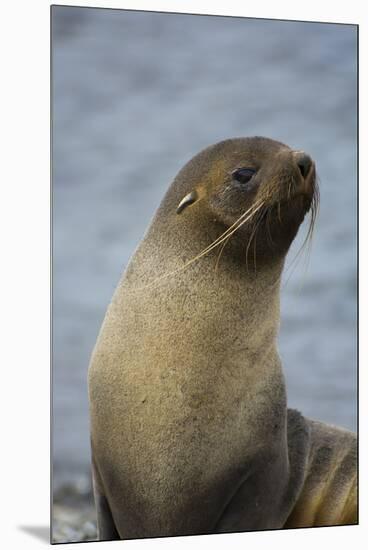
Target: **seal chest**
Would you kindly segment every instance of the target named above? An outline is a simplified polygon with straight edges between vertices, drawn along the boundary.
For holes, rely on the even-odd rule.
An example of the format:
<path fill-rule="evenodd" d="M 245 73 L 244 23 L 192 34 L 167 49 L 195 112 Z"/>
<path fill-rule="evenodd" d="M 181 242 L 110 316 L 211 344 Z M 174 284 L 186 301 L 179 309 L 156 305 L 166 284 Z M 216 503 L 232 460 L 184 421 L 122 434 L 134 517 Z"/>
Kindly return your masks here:
<path fill-rule="evenodd" d="M 301 417 L 291 426 L 287 408 L 283 374 L 276 344 L 279 321 L 279 286 L 285 255 L 309 209 L 313 226 L 318 198 L 314 163 L 308 155 L 273 140 L 258 137 L 230 139 L 211 146 L 194 157 L 179 173 L 169 188 L 145 236 L 131 260 L 108 309 L 92 357 L 89 372 L 89 386 L 94 487 L 100 539 L 193 534 L 283 527 L 302 491 L 310 444 L 308 422 Z"/>

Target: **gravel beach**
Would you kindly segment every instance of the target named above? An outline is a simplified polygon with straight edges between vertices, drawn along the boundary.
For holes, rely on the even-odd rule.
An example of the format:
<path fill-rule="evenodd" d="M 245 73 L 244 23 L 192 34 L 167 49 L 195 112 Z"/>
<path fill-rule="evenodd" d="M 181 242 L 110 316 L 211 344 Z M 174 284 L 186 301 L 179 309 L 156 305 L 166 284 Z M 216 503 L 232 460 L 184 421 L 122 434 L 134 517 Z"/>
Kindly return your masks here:
<path fill-rule="evenodd" d="M 52 543 L 62 543 L 82 541 L 96 541 L 97 537 L 96 514 L 94 505 L 91 481 L 87 474 L 80 477 L 76 482 L 62 485 L 54 489 L 53 497 L 52 518 Z"/>

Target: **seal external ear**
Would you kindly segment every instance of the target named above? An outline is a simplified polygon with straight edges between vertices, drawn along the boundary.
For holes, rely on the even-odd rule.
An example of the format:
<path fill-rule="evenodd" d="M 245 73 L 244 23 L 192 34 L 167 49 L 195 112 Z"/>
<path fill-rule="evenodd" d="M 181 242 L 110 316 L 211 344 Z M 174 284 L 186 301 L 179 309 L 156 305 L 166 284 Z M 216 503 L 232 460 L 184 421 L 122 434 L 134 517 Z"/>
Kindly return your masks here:
<path fill-rule="evenodd" d="M 182 199 L 179 204 L 176 211 L 178 215 L 179 214 L 188 206 L 192 204 L 198 199 L 198 195 L 196 191 L 194 190 L 193 190 Z"/>

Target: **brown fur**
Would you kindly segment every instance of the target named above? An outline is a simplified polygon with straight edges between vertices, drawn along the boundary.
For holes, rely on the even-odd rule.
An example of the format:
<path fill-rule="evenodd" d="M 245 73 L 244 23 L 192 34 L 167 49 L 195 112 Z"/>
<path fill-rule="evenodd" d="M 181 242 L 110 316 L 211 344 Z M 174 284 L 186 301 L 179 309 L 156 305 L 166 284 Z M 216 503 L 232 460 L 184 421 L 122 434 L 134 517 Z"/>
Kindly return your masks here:
<path fill-rule="evenodd" d="M 298 170 L 293 151 L 285 145 L 263 138 L 240 138 L 222 142 L 203 151 L 185 166 L 171 185 L 148 230 L 119 284 L 109 307 L 94 350 L 89 371 L 89 386 L 94 483 L 100 538 L 134 538 L 273 528 L 296 524 L 304 514 L 291 515 L 300 494 L 303 502 L 311 502 L 314 465 L 315 427 L 296 413 L 287 412 L 284 380 L 276 345 L 279 321 L 279 285 L 285 254 L 316 194 L 314 165 L 310 172 L 308 190 Z M 217 246 L 196 261 L 190 263 L 261 197 L 267 203 L 256 217 L 243 225 L 222 245 L 221 257 Z M 249 164 L 257 168 L 253 190 L 247 191 L 234 184 L 230 173 L 235 169 Z M 177 209 L 184 197 L 192 192 L 191 201 Z M 331 486 L 328 499 L 342 495 Z M 346 479 L 340 474 L 337 481 Z"/>

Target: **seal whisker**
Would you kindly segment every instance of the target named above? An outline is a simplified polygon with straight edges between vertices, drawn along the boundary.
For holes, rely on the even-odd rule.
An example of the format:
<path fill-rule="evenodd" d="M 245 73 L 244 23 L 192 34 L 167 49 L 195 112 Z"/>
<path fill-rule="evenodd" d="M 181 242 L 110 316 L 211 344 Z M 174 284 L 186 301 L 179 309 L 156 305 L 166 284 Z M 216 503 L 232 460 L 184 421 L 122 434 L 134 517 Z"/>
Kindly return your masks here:
<path fill-rule="evenodd" d="M 256 207 L 262 202 L 262 200 L 258 200 L 247 210 L 229 227 L 217 238 L 204 249 L 199 253 L 198 257 L 193 258 L 190 262 L 196 259 L 201 255 L 211 250 L 224 241 L 227 234 L 231 232 L 233 228 L 237 226 L 239 223 L 247 214 L 252 213 L 252 210 L 256 211 Z"/>
<path fill-rule="evenodd" d="M 315 228 L 316 219 L 318 211 L 318 189 L 313 198 L 311 206 L 311 218 L 306 237 L 300 250 L 306 250 L 303 277 L 301 281 L 300 287 L 299 291 L 301 291 L 305 280 L 307 271 L 309 266 L 312 246 L 312 242 Z"/>
<path fill-rule="evenodd" d="M 296 268 L 303 252 L 307 249 L 307 254 L 308 258 L 310 255 L 313 236 L 319 207 L 319 188 L 316 181 L 314 188 L 313 196 L 311 204 L 310 213 L 310 220 L 307 233 L 303 241 L 303 242 L 295 256 L 290 263 L 288 267 L 285 271 L 285 275 L 289 271 L 289 275 L 284 285 L 286 286 L 291 277 L 292 274 Z"/>
<path fill-rule="evenodd" d="M 291 189 L 292 181 L 290 178 L 288 186 L 287 200 L 290 200 L 291 193 Z"/>
<path fill-rule="evenodd" d="M 270 218 L 272 209 L 272 205 L 271 205 L 267 207 L 266 214 L 266 227 L 267 239 L 269 243 L 271 248 L 274 248 L 275 244 L 272 238 L 272 236 L 270 230 Z"/>
<path fill-rule="evenodd" d="M 256 252 L 256 233 L 255 231 L 253 245 L 253 249 L 254 267 L 254 274 L 256 274 L 257 270 Z"/>
<path fill-rule="evenodd" d="M 164 279 L 176 274 L 184 270 L 196 261 L 206 255 L 215 248 L 220 245 L 225 241 L 232 235 L 245 223 L 250 220 L 258 210 L 263 206 L 263 202 L 260 201 L 256 203 L 243 214 L 239 217 L 237 221 L 231 226 L 219 237 L 203 250 L 196 256 L 187 262 L 179 268 L 170 272 L 164 274 L 156 279 L 150 283 L 141 287 L 136 287 L 135 290 L 142 290 L 150 287 Z M 247 213 L 251 212 L 248 216 L 242 219 Z M 227 234 L 230 230 L 230 232 L 227 236 Z"/>
<path fill-rule="evenodd" d="M 246 268 L 248 273 L 249 273 L 248 266 L 248 256 L 250 245 L 252 240 L 256 235 L 257 229 L 258 229 L 263 218 L 267 213 L 268 208 L 266 207 L 265 209 L 261 210 L 259 214 L 255 220 L 254 221 L 254 226 L 247 245 L 246 252 Z M 254 252 L 254 258 L 255 256 L 255 250 Z"/>
<path fill-rule="evenodd" d="M 256 207 L 264 201 L 261 199 L 257 201 L 233 223 L 230 227 L 226 230 L 206 248 L 201 252 L 204 252 L 210 248 L 219 241 L 223 239 L 242 219 L 243 218 L 249 213 L 251 213 L 252 210 L 257 211 Z"/>
<path fill-rule="evenodd" d="M 224 241 L 221 248 L 218 256 L 216 262 L 215 267 L 215 271 L 217 272 L 220 259 L 224 249 L 230 238 L 230 236 L 228 236 Z"/>
<path fill-rule="evenodd" d="M 239 228 L 252 218 L 255 214 L 263 205 L 263 202 L 256 207 L 258 208 L 254 208 L 253 212 L 239 223 L 227 236 L 226 234 L 230 228 L 225 232 L 208 247 L 202 251 L 199 255 L 192 259 L 181 267 L 180 270 L 186 267 L 198 259 L 202 257 L 215 248 L 231 237 Z M 237 221 L 243 217 L 243 214 Z M 232 224 L 234 225 L 230 227 L 232 227 L 237 224 Z"/>
<path fill-rule="evenodd" d="M 266 211 L 264 210 L 261 214 L 256 222 L 255 232 L 254 235 L 254 261 L 255 273 L 256 271 L 256 249 L 257 235 L 259 231 L 261 224 L 263 220 L 266 215 Z"/>
<path fill-rule="evenodd" d="M 233 231 L 228 235 L 226 237 L 223 241 L 222 239 L 223 245 L 221 248 L 216 262 L 215 269 L 217 272 L 219 262 L 224 249 L 230 238 L 243 224 L 243 222 L 236 227 L 234 231 Z M 260 209 L 264 204 L 264 202 L 258 201 L 255 205 L 260 204 Z M 241 220 L 244 214 L 231 226 L 232 227 Z M 244 221 L 249 221 L 253 216 L 249 217 Z M 254 216 L 257 210 L 254 210 L 253 214 Z M 249 210 L 246 212 L 249 212 L 250 208 Z"/>

